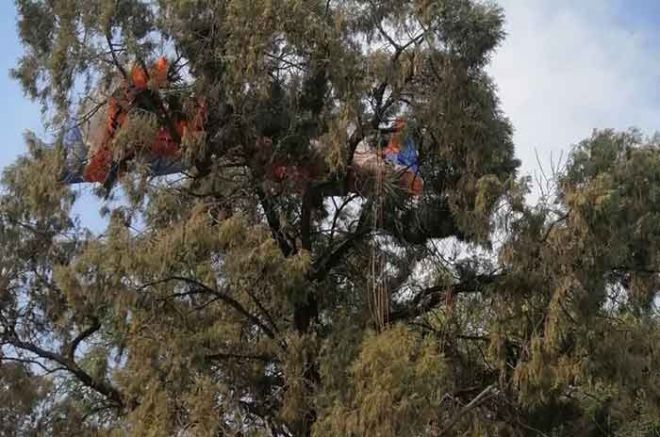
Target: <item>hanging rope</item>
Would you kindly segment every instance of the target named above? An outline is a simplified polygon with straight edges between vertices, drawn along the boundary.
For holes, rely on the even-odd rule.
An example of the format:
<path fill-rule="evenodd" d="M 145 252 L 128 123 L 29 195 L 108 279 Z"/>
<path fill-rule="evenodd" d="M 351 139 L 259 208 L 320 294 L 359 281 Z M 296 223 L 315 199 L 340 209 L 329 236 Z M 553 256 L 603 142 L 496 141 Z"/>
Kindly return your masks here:
<path fill-rule="evenodd" d="M 385 261 L 383 252 L 380 248 L 378 240 L 378 233 L 375 232 L 372 244 L 371 263 L 371 286 L 370 307 L 375 326 L 379 332 L 385 329 L 388 323 L 389 305 L 389 296 L 385 272 Z M 373 229 L 377 230 L 383 228 L 383 218 L 385 185 L 385 163 L 381 153 L 383 153 L 379 134 L 376 145 L 377 151 L 377 159 L 376 178 L 374 190 L 374 201 L 372 207 Z"/>

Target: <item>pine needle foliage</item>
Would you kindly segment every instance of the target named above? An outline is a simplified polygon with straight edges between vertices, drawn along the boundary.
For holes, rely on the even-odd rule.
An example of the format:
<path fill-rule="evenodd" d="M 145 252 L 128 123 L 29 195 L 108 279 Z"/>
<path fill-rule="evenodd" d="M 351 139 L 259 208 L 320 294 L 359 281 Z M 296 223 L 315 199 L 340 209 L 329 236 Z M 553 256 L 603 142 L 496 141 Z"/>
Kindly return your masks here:
<path fill-rule="evenodd" d="M 27 136 L 28 153 L 4 171 L 0 199 L 0 435 L 108 435 L 109 436 L 334 435 L 416 436 L 427 435 L 653 436 L 660 434 L 660 331 L 657 306 L 660 257 L 660 151 L 657 139 L 630 132 L 599 131 L 575 147 L 566 166 L 553 176 L 553 190 L 534 206 L 523 202 L 529 181 L 518 179 L 509 122 L 500 110 L 495 86 L 484 69 L 504 35 L 502 10 L 493 3 L 469 0 L 16 0 L 23 54 L 12 73 L 30 98 L 41 103 L 49 124 L 56 129 L 132 66 L 168 56 L 175 81 L 168 99 L 203 99 L 208 110 L 203 133 L 181 141 L 187 171 L 173 178 L 151 179 L 135 160 L 104 207 L 109 225 L 100 235 L 87 230 L 72 213 L 76 193 L 59 181 L 66 150 Z M 414 199 L 389 184 L 384 193 L 357 196 L 346 188 L 356 146 L 401 115 L 418 146 L 425 191 Z M 134 114 L 115 140 L 117 152 L 146 143 L 161 122 L 148 114 Z M 383 259 L 381 272 L 389 304 L 384 327 L 372 318 L 369 269 L 375 254 Z M 315 174 L 311 180 L 274 184 L 268 173 L 274 162 Z"/>

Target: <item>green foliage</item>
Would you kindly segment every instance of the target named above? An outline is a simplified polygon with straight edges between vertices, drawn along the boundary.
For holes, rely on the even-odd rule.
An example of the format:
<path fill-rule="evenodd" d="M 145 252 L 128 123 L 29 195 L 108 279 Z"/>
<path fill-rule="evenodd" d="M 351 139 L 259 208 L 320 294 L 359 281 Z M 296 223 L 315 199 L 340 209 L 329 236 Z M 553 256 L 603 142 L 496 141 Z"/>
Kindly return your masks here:
<path fill-rule="evenodd" d="M 179 79 L 165 91 L 167 99 L 198 97 L 209 107 L 203 134 L 183 137 L 182 153 L 189 170 L 166 180 L 149 180 L 139 159 L 127 165 L 122 191 L 103 205 L 109 225 L 100 236 L 85 229 L 70 212 L 76 195 L 59 181 L 66 151 L 28 136 L 28 154 L 4 171 L 0 202 L 0 432 L 37 435 L 657 435 L 660 425 L 660 331 L 657 307 L 660 264 L 660 153 L 657 141 L 634 133 L 597 132 L 575 148 L 565 169 L 556 174 L 556 189 L 535 206 L 524 205 L 527 181 L 517 179 L 510 124 L 500 110 L 495 88 L 483 68 L 503 35 L 501 9 L 477 0 L 298 1 L 138 0 L 18 0 L 19 34 L 26 50 L 13 73 L 30 97 L 43 103 L 55 127 L 74 113 L 82 117 L 92 98 L 100 100 L 129 66 L 167 54 Z M 401 115 L 419 148 L 424 193 L 413 200 L 388 183 L 381 196 L 356 197 L 345 191 L 355 145 Z M 118 132 L 113 146 L 118 157 L 129 147 L 145 146 L 163 120 L 137 110 Z M 277 186 L 265 176 L 274 161 L 315 173 L 315 181 Z"/>
<path fill-rule="evenodd" d="M 380 335 L 367 334 L 363 341 L 353 362 L 347 367 L 348 379 L 337 394 L 338 398 L 324 409 L 315 429 L 316 435 L 380 435 L 385 436 L 427 434 L 430 424 L 442 417 L 440 409 L 444 393 L 451 389 L 451 379 L 444 359 L 433 340 L 422 338 L 416 333 L 398 324 Z M 337 369 L 328 369 L 330 373 Z"/>
<path fill-rule="evenodd" d="M 25 364 L 7 362 L 0 365 L 0 382 L 2 389 L 0 393 L 0 426 L 0 435 L 9 435 L 29 429 L 31 422 L 37 418 L 37 408 L 44 395 L 48 393 L 48 387 L 47 382 L 37 377 L 33 378 Z"/>

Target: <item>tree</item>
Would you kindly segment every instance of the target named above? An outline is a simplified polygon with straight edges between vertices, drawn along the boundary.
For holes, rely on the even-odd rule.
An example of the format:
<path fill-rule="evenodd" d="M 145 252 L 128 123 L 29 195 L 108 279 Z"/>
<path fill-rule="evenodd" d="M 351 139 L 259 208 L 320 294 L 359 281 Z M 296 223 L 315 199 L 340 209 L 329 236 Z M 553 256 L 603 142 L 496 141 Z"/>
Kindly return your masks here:
<path fill-rule="evenodd" d="M 101 236 L 89 232 L 71 216 L 75 193 L 60 181 L 66 150 L 28 136 L 29 153 L 5 171 L 0 208 L 1 267 L 0 376 L 16 371 L 30 392 L 11 414 L 11 423 L 25 433 L 136 435 L 449 435 L 453 434 L 538 435 L 652 435 L 660 430 L 659 328 L 657 315 L 660 169 L 658 143 L 634 133 L 599 132 L 576 148 L 549 195 L 535 207 L 524 204 L 526 180 L 517 180 L 510 125 L 499 109 L 494 86 L 483 69 L 503 35 L 501 9 L 472 0 L 394 1 L 166 0 L 18 0 L 19 30 L 26 51 L 13 73 L 30 97 L 41 102 L 52 126 L 60 127 L 73 113 L 84 120 L 117 80 L 126 80 L 131 65 L 148 65 L 162 54 L 171 58 L 172 87 L 164 94 L 174 102 L 203 101 L 206 111 L 203 135 L 179 137 L 187 170 L 176 178 L 151 178 L 137 159 L 128 163 L 119 187 L 106 186 L 117 199 L 106 207 L 109 225 Z M 424 193 L 414 198 L 386 181 L 359 197 L 348 189 L 354 153 L 361 140 L 376 136 L 397 116 L 403 116 L 419 150 Z M 170 106 L 154 93 L 155 112 L 133 111 L 130 125 L 113 144 L 115 155 L 155 126 L 171 128 Z M 318 167 L 302 186 L 270 186 L 267 166 L 276 160 L 298 169 Z M 15 399 L 22 390 L 2 385 L 0 395 Z"/>

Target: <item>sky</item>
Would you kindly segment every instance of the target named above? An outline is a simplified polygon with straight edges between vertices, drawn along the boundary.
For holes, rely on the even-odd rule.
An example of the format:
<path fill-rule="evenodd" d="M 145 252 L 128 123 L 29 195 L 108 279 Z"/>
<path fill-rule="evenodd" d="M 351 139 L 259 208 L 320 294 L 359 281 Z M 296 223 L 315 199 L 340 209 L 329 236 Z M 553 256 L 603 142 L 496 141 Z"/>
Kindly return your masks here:
<path fill-rule="evenodd" d="M 548 171 L 551 160 L 557 163 L 562 153 L 565 158 L 572 145 L 590 136 L 594 128 L 628 129 L 635 126 L 649 135 L 660 129 L 660 57 L 660 2 L 654 0 L 500 0 L 506 15 L 507 38 L 492 59 L 490 70 L 498 87 L 503 110 L 513 123 L 517 156 L 523 161 L 522 173 L 529 174 L 539 171 L 539 163 Z"/>
<path fill-rule="evenodd" d="M 503 111 L 510 118 L 515 130 L 516 153 L 523 163 L 521 174 L 539 173 L 539 161 L 546 171 L 550 168 L 551 159 L 557 163 L 562 153 L 564 158 L 572 145 L 590 136 L 594 128 L 625 129 L 636 126 L 649 135 L 660 129 L 660 0 L 499 0 L 506 14 L 506 40 L 494 55 L 489 69 L 498 88 Z M 8 72 L 22 52 L 17 37 L 13 2 L 2 0 L 0 4 L 0 36 L 3 42 L 3 50 L 0 54 L 0 94 L 5 105 L 0 105 L 0 115 L 5 133 L 0 158 L 0 168 L 9 164 L 24 150 L 23 131 L 30 129 L 43 134 L 39 106 L 25 99 L 17 83 L 11 80 Z M 89 218 L 92 208 L 78 205 L 78 211 Z"/>
<path fill-rule="evenodd" d="M 0 124 L 4 131 L 3 140 L 0 152 L 0 168 L 14 161 L 15 157 L 24 151 L 23 132 L 28 129 L 37 132 L 43 132 L 41 120 L 40 107 L 36 104 L 32 103 L 24 97 L 19 85 L 9 77 L 9 70 L 16 65 L 16 61 L 22 53 L 22 49 L 18 42 L 15 13 L 13 1 L 4 0 L 0 2 L 0 39 L 3 43 L 0 53 L 0 97 L 4 104 L 0 105 Z"/>

